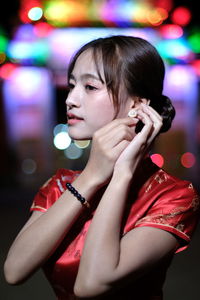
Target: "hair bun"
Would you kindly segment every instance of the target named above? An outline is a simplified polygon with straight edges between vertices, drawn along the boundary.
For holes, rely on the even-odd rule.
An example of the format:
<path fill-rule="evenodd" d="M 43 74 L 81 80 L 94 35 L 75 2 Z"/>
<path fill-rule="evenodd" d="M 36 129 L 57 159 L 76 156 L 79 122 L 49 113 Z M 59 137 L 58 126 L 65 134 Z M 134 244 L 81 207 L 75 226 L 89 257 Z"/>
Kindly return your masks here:
<path fill-rule="evenodd" d="M 162 106 L 162 110 L 160 112 L 161 117 L 162 115 L 163 121 L 163 125 L 160 131 L 161 133 L 164 132 L 168 131 L 170 129 L 171 125 L 176 113 L 174 106 L 173 106 L 171 101 L 167 96 L 163 95 L 162 94 L 161 100 Z"/>

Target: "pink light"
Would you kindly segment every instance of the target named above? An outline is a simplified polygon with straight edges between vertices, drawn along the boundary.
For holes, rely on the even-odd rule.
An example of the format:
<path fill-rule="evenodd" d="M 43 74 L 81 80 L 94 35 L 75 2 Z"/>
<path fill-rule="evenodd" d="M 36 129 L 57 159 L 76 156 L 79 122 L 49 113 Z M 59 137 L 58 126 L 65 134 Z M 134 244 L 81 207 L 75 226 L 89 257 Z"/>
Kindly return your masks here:
<path fill-rule="evenodd" d="M 157 154 L 153 154 L 151 155 L 151 159 L 153 162 L 154 163 L 159 167 L 160 167 L 161 169 L 164 164 L 164 159 L 162 155 L 155 153 Z"/>
<path fill-rule="evenodd" d="M 34 29 L 33 29 L 36 36 L 39 37 L 44 37 L 48 36 L 53 29 L 51 25 L 47 23 L 43 22 L 38 22 L 40 23 L 36 23 L 34 26 Z"/>
<path fill-rule="evenodd" d="M 166 24 L 162 26 L 161 26 L 159 30 L 161 34 L 164 38 L 171 39 L 176 39 L 182 36 L 183 34 L 183 30 L 179 25 L 171 24 Z"/>

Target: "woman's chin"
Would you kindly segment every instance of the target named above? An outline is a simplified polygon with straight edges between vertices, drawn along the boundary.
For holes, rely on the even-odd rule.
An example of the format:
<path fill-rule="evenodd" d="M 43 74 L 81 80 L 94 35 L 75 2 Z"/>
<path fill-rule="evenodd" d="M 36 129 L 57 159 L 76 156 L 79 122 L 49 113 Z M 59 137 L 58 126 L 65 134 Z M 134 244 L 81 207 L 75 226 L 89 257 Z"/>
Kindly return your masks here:
<path fill-rule="evenodd" d="M 71 139 L 74 140 L 81 140 L 79 141 L 86 140 L 91 140 L 91 137 L 89 136 L 78 134 L 74 134 L 69 131 L 68 133 Z"/>

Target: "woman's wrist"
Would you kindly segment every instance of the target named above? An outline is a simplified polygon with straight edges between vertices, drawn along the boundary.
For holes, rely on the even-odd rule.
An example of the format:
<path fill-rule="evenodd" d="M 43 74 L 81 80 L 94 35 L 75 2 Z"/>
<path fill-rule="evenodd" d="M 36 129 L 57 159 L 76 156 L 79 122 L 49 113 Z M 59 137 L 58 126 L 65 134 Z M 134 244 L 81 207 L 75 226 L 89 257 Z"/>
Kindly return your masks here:
<path fill-rule="evenodd" d="M 81 176 L 81 177 L 83 181 L 85 184 L 86 185 L 87 185 L 89 190 L 96 192 L 97 190 L 101 188 L 102 184 L 100 180 L 99 180 L 97 175 L 92 172 L 87 168 L 86 168 L 82 171 Z"/>
<path fill-rule="evenodd" d="M 126 182 L 130 182 L 132 180 L 133 176 L 133 172 L 130 168 L 122 167 L 123 166 L 114 168 L 114 170 L 112 178 L 113 179 L 118 182 L 121 183 Z"/>

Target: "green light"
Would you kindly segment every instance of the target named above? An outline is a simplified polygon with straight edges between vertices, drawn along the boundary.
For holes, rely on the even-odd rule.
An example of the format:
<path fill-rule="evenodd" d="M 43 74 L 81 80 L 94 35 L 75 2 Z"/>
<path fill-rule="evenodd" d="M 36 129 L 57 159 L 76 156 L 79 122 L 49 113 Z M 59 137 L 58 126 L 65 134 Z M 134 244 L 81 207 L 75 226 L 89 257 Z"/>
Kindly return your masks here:
<path fill-rule="evenodd" d="M 198 53 L 200 52 L 200 32 L 197 32 L 193 33 L 189 38 L 188 36 L 188 41 L 191 47 L 193 52 Z"/>
<path fill-rule="evenodd" d="M 2 35 L 0 35 L 0 52 L 5 52 L 6 50 L 6 49 L 8 42 L 7 38 L 6 38 Z"/>
<path fill-rule="evenodd" d="M 37 63 L 41 64 L 46 63 L 47 60 L 49 56 L 49 49 L 47 43 L 44 41 L 41 40 L 37 41 L 34 45 L 34 59 L 35 59 Z"/>

